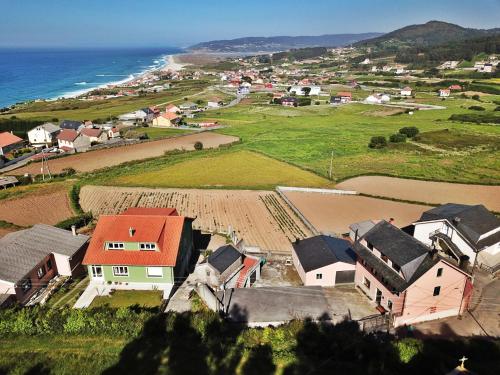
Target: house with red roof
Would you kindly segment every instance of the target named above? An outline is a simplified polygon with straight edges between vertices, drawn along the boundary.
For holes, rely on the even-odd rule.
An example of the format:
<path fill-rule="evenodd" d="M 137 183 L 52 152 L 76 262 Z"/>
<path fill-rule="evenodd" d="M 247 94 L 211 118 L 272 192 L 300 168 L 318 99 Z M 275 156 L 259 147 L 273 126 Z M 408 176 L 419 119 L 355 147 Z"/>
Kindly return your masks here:
<path fill-rule="evenodd" d="M 192 223 L 194 219 L 182 216 L 173 208 L 131 208 L 118 215 L 101 215 L 97 224 L 85 256 L 82 263 L 87 267 L 90 278 L 90 288 L 100 286 L 115 289 L 163 290 L 165 299 L 168 297 L 175 282 L 181 281 L 186 274 L 193 249 L 193 240 Z"/>
<path fill-rule="evenodd" d="M 22 148 L 24 144 L 24 140 L 16 136 L 10 132 L 4 132 L 0 133 L 0 156 L 5 155 L 17 149 Z"/>
<path fill-rule="evenodd" d="M 64 129 L 57 135 L 58 147 L 66 152 L 86 152 L 90 148 L 91 144 L 90 138 L 83 135 L 72 129 Z"/>
<path fill-rule="evenodd" d="M 180 120 L 180 116 L 173 112 L 168 112 L 168 111 L 164 113 L 153 119 L 152 124 L 153 127 L 169 127 L 176 126 Z"/>
<path fill-rule="evenodd" d="M 91 127 L 93 128 L 83 128 L 80 133 L 85 136 L 89 138 L 91 143 L 97 143 L 104 142 L 108 140 L 108 133 L 99 128 L 95 128 Z"/>

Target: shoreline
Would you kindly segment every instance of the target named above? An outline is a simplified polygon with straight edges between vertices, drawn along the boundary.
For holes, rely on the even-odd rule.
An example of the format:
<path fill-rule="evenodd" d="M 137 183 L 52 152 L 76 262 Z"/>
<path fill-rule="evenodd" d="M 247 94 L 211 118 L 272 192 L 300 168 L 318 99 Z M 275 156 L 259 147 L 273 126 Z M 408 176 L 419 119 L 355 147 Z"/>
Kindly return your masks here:
<path fill-rule="evenodd" d="M 167 72 L 168 71 L 176 72 L 182 69 L 186 64 L 177 63 L 174 58 L 175 54 L 170 54 L 164 55 L 158 58 L 163 60 L 163 63 L 159 66 L 150 68 L 138 73 L 131 73 L 124 79 L 116 81 L 112 81 L 95 86 L 80 90 L 67 92 L 60 96 L 44 100 L 50 101 L 54 101 L 62 99 L 72 99 L 77 98 L 90 92 L 97 89 L 109 89 L 126 85 L 130 85 L 142 79 L 155 72 L 163 71 Z M 117 73 L 111 76 L 119 76 Z"/>
<path fill-rule="evenodd" d="M 176 72 L 182 70 L 187 64 L 177 62 L 174 56 L 183 52 L 176 53 L 171 53 L 159 56 L 150 62 L 157 65 L 150 65 L 148 68 L 135 73 L 125 74 L 118 74 L 100 75 L 98 76 L 121 77 L 125 78 L 117 80 L 112 80 L 108 82 L 98 84 L 94 86 L 81 89 L 69 90 L 55 96 L 40 97 L 10 104 L 6 104 L 5 108 L 26 104 L 31 102 L 42 101 L 52 102 L 54 101 L 68 99 L 76 99 L 94 90 L 101 89 L 111 89 L 117 87 L 121 87 L 125 88 L 136 82 L 138 82 L 152 74 L 159 71 L 172 72 Z M 87 83 L 82 81 L 74 84 L 76 85 L 83 85 Z"/>

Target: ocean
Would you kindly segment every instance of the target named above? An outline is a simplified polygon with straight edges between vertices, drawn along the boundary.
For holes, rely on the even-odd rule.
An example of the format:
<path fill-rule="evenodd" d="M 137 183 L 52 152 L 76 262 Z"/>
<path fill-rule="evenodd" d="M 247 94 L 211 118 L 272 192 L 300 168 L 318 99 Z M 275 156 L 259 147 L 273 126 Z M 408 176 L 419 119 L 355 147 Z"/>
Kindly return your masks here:
<path fill-rule="evenodd" d="M 129 79 L 148 70 L 158 68 L 165 64 L 165 56 L 182 52 L 175 48 L 94 49 L 28 49 L 0 48 L 0 108 L 24 101 L 40 98 L 50 99 L 65 96 L 71 96 L 105 84 L 114 83 Z"/>

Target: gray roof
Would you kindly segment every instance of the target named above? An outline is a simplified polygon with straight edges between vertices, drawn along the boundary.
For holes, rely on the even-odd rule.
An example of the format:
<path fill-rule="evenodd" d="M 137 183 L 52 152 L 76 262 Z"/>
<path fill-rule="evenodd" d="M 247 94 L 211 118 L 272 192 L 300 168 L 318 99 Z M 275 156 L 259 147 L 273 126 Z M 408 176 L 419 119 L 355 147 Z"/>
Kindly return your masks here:
<path fill-rule="evenodd" d="M 482 205 L 468 205 L 448 203 L 444 205 L 437 207 L 423 213 L 419 221 L 421 222 L 445 219 L 459 231 L 478 250 L 485 246 L 488 246 L 500 241 L 500 232 L 497 233 L 480 240 L 479 237 L 499 227 L 500 227 L 500 219 L 490 212 Z"/>
<path fill-rule="evenodd" d="M 339 262 L 351 264 L 355 265 L 355 255 L 351 248 L 351 243 L 346 240 L 323 235 L 319 235 L 311 238 L 296 241 L 293 245 L 294 250 L 305 272 L 307 272 Z"/>
<path fill-rule="evenodd" d="M 364 235 L 375 226 L 375 222 L 371 220 L 368 220 L 364 221 L 352 224 L 349 227 L 355 234 L 357 230 L 357 232 L 358 238 L 363 236 Z"/>
<path fill-rule="evenodd" d="M 48 122 L 41 125 L 35 127 L 30 130 L 30 131 L 38 128 L 42 128 L 48 132 L 49 133 L 54 133 L 60 131 L 61 129 L 60 127 L 52 123 Z"/>
<path fill-rule="evenodd" d="M 223 273 L 227 269 L 239 259 L 241 260 L 242 255 L 234 246 L 230 245 L 226 245 L 219 248 L 214 252 L 207 258 L 207 263 L 208 263 L 221 273 Z"/>
<path fill-rule="evenodd" d="M 364 239 L 382 253 L 399 266 L 401 267 L 411 262 L 425 254 L 430 250 L 422 243 L 415 238 L 404 232 L 386 221 L 383 220 L 378 223 L 362 237 Z"/>
<path fill-rule="evenodd" d="M 51 253 L 61 254 L 71 257 L 88 242 L 89 237 L 81 234 L 75 236 L 69 231 L 43 224 L 37 224 L 31 228 L 8 234 L 0 239 L 0 280 L 10 281 L 15 283 L 22 279 L 29 272 L 45 257 Z"/>
<path fill-rule="evenodd" d="M 358 242 L 356 242 L 353 246 L 354 251 L 358 256 L 364 260 L 367 266 L 375 271 L 378 279 L 383 281 L 390 289 L 396 292 L 401 292 L 405 290 L 437 263 L 441 259 L 437 257 L 434 258 L 426 254 L 411 275 L 407 281 L 388 266 L 383 260 L 376 256 L 368 249 Z"/>
<path fill-rule="evenodd" d="M 82 122 L 78 121 L 70 120 L 63 120 L 59 127 L 62 129 L 69 129 L 78 130 L 81 125 L 82 127 Z"/>
<path fill-rule="evenodd" d="M 13 176 L 0 176 L 0 186 L 8 185 L 13 184 L 17 184 L 18 182 L 17 178 Z"/>

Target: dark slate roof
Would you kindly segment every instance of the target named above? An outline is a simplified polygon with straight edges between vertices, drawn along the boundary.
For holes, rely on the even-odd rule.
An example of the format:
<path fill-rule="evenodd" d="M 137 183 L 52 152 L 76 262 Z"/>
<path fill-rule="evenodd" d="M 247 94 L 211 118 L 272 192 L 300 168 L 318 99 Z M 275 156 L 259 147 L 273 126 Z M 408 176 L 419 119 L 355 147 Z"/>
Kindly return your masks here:
<path fill-rule="evenodd" d="M 214 252 L 207 258 L 207 263 L 208 263 L 221 273 L 222 273 L 238 260 L 242 258 L 242 254 L 232 245 L 226 245 L 219 248 Z"/>
<path fill-rule="evenodd" d="M 60 128 L 65 129 L 67 129 L 78 130 L 81 125 L 82 127 L 82 123 L 80 121 L 68 120 L 63 120 L 60 125 Z"/>
<path fill-rule="evenodd" d="M 355 234 L 357 230 L 357 232 L 358 238 L 364 235 L 365 234 L 375 226 L 375 222 L 371 220 L 365 220 L 367 221 L 358 222 L 350 225 L 349 227 Z"/>
<path fill-rule="evenodd" d="M 356 242 L 353 247 L 355 253 L 366 262 L 366 265 L 375 270 L 378 278 L 383 279 L 385 284 L 389 286 L 389 288 L 397 292 L 401 292 L 405 290 L 436 264 L 441 259 L 437 257 L 433 258 L 429 255 L 426 256 L 419 265 L 409 280 L 406 280 L 388 266 L 383 260 L 376 256 L 368 249 L 358 242 Z"/>
<path fill-rule="evenodd" d="M 16 283 L 20 280 L 28 273 L 45 257 L 51 253 L 55 253 L 69 256 L 73 255 L 88 242 L 89 237 L 81 234 L 75 236 L 69 231 L 43 224 L 37 224 L 31 228 L 8 234 L 0 239 L 0 280 L 2 280 Z"/>
<path fill-rule="evenodd" d="M 386 221 L 383 220 L 378 223 L 362 237 L 396 264 L 401 267 L 426 253 L 430 250 L 424 244 Z"/>
<path fill-rule="evenodd" d="M 500 219 L 490 212 L 482 205 L 468 205 L 448 203 L 444 205 L 437 207 L 423 213 L 419 221 L 421 222 L 446 219 L 452 225 L 478 249 L 495 243 L 500 240 L 500 232 L 486 238 L 479 240 L 480 236 L 491 231 L 500 226 Z"/>
<path fill-rule="evenodd" d="M 338 262 L 342 262 L 351 264 L 355 264 L 355 255 L 351 248 L 351 244 L 349 241 L 324 235 L 317 236 L 295 242 L 293 245 L 295 252 L 305 272 L 307 272 Z"/>

